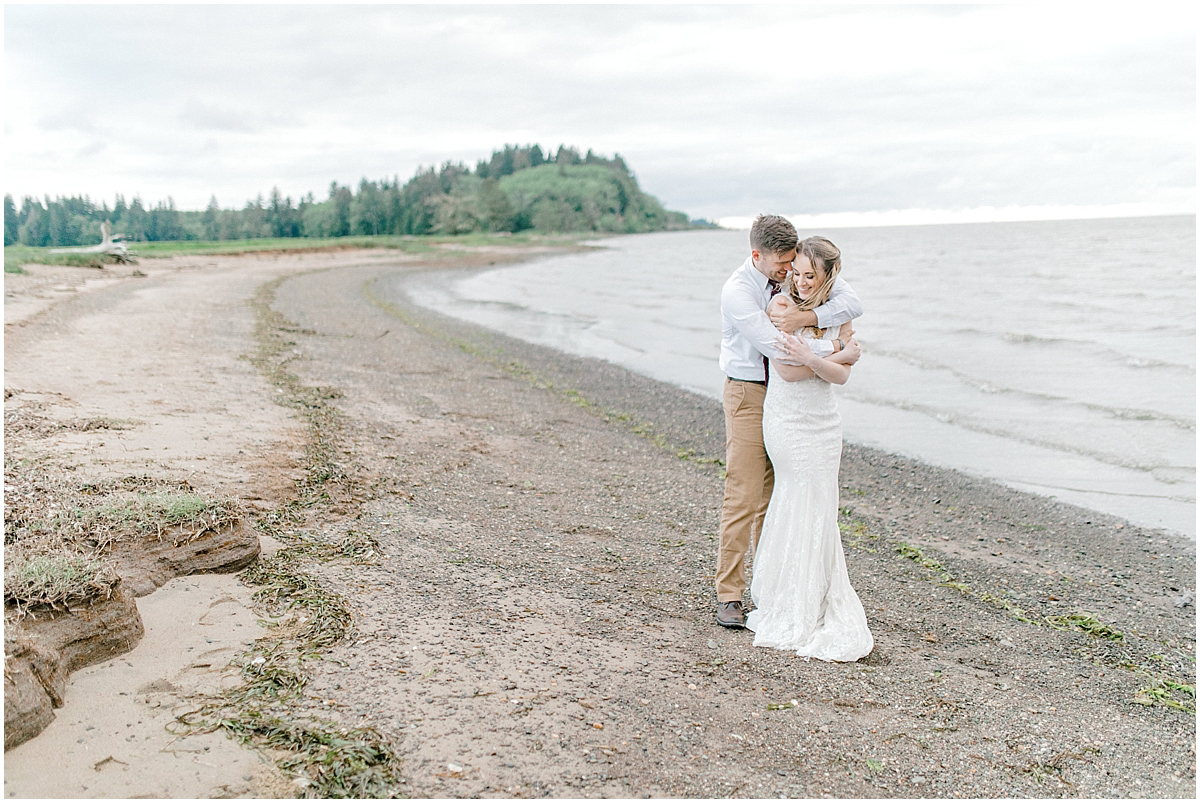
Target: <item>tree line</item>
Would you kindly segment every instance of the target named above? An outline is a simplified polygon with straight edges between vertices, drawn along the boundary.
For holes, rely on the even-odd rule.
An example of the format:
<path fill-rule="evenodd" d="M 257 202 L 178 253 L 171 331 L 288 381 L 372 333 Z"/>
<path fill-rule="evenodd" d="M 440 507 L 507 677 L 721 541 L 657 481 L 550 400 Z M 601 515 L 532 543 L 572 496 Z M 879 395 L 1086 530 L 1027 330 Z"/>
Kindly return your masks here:
<path fill-rule="evenodd" d="M 657 199 L 641 190 L 633 174 L 618 154 L 611 158 L 562 146 L 550 155 L 536 145 L 507 145 L 471 169 L 459 162 L 419 169 L 409 181 L 361 179 L 356 191 L 332 181 L 326 199 L 318 201 L 311 192 L 295 201 L 274 189 L 266 199 L 260 195 L 240 208 L 221 208 L 214 196 L 203 211 L 179 210 L 171 198 L 147 207 L 137 196 L 128 202 L 119 194 L 111 207 L 105 201 L 97 205 L 87 197 L 23 198 L 18 209 L 11 195 L 4 195 L 5 245 L 68 246 L 93 244 L 99 240 L 99 224 L 107 219 L 127 241 L 204 240 L 371 235 L 410 235 L 524 231 L 633 233 L 709 225 L 706 221 L 689 221 L 685 214 L 666 210 Z"/>

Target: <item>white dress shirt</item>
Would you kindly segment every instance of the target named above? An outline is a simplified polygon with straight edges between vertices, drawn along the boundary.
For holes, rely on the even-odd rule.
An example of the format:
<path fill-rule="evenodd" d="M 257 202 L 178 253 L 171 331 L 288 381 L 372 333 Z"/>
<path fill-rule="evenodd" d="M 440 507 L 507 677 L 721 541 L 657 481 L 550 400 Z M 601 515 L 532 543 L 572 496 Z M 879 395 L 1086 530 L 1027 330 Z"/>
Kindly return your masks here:
<path fill-rule="evenodd" d="M 783 355 L 774 344 L 779 333 L 765 311 L 772 296 L 767 277 L 754 266 L 752 258 L 748 257 L 724 284 L 721 297 L 722 337 L 719 366 L 728 378 L 765 382 L 764 356 L 779 360 Z M 862 315 L 862 305 L 852 288 L 839 276 L 834 283 L 826 303 L 814 309 L 819 328 L 837 327 Z M 832 347 L 830 341 L 807 340 L 818 356 L 830 356 Z"/>

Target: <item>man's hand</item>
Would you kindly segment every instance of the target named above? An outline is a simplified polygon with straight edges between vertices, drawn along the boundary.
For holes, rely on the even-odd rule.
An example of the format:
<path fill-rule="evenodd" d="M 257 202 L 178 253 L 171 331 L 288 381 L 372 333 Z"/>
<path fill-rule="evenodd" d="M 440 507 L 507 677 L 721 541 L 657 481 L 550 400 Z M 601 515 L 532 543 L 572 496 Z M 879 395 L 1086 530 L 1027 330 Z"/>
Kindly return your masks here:
<path fill-rule="evenodd" d="M 817 322 L 816 313 L 810 310 L 801 310 L 783 293 L 775 297 L 768 306 L 767 313 L 773 325 L 782 331 L 791 334 L 805 327 L 815 326 Z"/>
<path fill-rule="evenodd" d="M 836 352 L 830 359 L 844 365 L 853 365 L 858 361 L 861 356 L 861 349 L 857 339 L 852 338 L 845 342 L 844 348 Z"/>

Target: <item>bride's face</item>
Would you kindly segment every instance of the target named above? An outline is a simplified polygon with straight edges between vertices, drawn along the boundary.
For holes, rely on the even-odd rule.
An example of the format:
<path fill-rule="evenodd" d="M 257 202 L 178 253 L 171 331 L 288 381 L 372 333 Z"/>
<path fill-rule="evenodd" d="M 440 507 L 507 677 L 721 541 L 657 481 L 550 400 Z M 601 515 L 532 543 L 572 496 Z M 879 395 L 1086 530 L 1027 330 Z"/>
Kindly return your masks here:
<path fill-rule="evenodd" d="M 795 259 L 793 270 L 793 280 L 800 298 L 807 300 L 816 290 L 819 284 L 819 278 L 810 260 L 806 255 L 801 254 Z"/>

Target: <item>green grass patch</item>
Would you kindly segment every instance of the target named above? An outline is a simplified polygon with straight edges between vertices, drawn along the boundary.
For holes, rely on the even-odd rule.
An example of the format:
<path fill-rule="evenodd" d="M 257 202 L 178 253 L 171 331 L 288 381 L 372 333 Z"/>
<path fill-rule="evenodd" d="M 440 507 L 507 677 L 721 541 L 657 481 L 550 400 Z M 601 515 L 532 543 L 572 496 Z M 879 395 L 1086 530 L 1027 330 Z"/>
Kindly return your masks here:
<path fill-rule="evenodd" d="M 166 258 L 184 255 L 230 255 L 260 253 L 331 251 L 367 248 L 389 248 L 410 253 L 432 253 L 437 245 L 429 238 L 382 236 L 351 237 L 319 238 L 263 238 L 221 241 L 164 241 L 128 243 L 132 255 L 149 258 Z"/>
<path fill-rule="evenodd" d="M 6 555 L 4 578 L 5 604 L 14 606 L 22 616 L 31 609 L 41 607 L 66 610 L 71 604 L 85 604 L 100 598 L 108 599 L 119 578 L 108 564 L 96 558 L 84 555 L 51 554 L 47 555 Z"/>
<path fill-rule="evenodd" d="M 864 523 L 850 518 L 850 511 L 844 507 L 838 510 L 841 515 L 847 521 L 839 521 L 838 526 L 845 544 L 853 548 L 872 553 L 876 553 L 878 549 L 867 544 L 878 539 L 878 535 L 871 533 Z"/>
<path fill-rule="evenodd" d="M 1124 634 L 1112 627 L 1102 622 L 1092 614 L 1084 612 L 1078 612 L 1065 615 L 1046 617 L 1047 622 L 1053 627 L 1060 630 L 1077 629 L 1094 636 L 1116 642 L 1124 640 Z"/>
<path fill-rule="evenodd" d="M 136 493 L 126 498 L 108 500 L 89 512 L 97 527 L 121 531 L 133 531 L 148 534 L 152 532 L 160 539 L 168 529 L 182 528 L 194 534 L 209 531 L 218 531 L 232 525 L 238 516 L 236 502 L 226 499 L 214 499 L 197 493 L 161 490 L 148 493 Z"/>
<path fill-rule="evenodd" d="M 1174 669 L 1187 667 L 1173 667 L 1164 655 L 1155 653 L 1148 656 L 1145 664 L 1136 663 L 1131 657 L 1118 663 L 1119 668 L 1141 675 L 1146 680 L 1145 684 L 1135 692 L 1134 702 L 1146 706 L 1159 706 L 1184 711 L 1194 715 L 1196 711 L 1194 682 L 1187 683 L 1171 673 Z M 1194 656 L 1184 655 L 1189 659 L 1194 663 Z M 1153 663 L 1156 668 L 1146 665 Z"/>
<path fill-rule="evenodd" d="M 295 253 L 372 248 L 386 248 L 410 254 L 436 257 L 440 255 L 453 256 L 460 250 L 487 248 L 519 248 L 534 245 L 553 247 L 577 245 L 583 236 L 593 239 L 603 235 L 592 233 L 584 235 L 553 235 L 521 232 L 513 234 L 476 233 L 459 235 L 390 235 L 319 238 L 267 238 L 221 241 L 176 241 L 126 242 L 130 257 L 163 258 L 186 255 L 229 255 L 263 253 Z M 16 245 L 5 246 L 5 273 L 23 273 L 22 264 L 57 265 L 100 268 L 121 261 L 113 255 L 72 253 L 52 254 L 50 248 Z"/>
<path fill-rule="evenodd" d="M 122 260 L 114 255 L 75 253 L 56 254 L 50 253 L 51 249 L 19 245 L 11 245 L 4 248 L 4 265 L 5 273 L 26 273 L 22 266 L 26 264 L 36 264 L 103 269 L 106 265 L 119 264 Z"/>
<path fill-rule="evenodd" d="M 994 595 L 987 592 L 979 592 L 977 595 L 980 600 L 993 604 L 1002 609 L 1012 618 L 1027 624 L 1037 625 L 1041 625 L 1042 623 L 1030 617 L 1028 613 L 1022 608 L 1016 605 L 1006 597 Z"/>
<path fill-rule="evenodd" d="M 515 248 L 533 245 L 574 245 L 580 237 L 567 235 L 555 236 L 523 232 L 510 235 L 475 233 L 459 235 L 386 235 L 319 238 L 267 238 L 221 241 L 165 241 L 128 243 L 131 254 L 152 258 L 161 258 L 191 254 L 214 255 L 230 255 L 263 252 L 301 252 L 380 248 L 396 250 L 411 254 L 430 256 L 442 253 L 455 256 L 460 249 L 491 248 Z"/>
<path fill-rule="evenodd" d="M 1195 685 L 1186 683 L 1164 675 L 1151 675 L 1149 685 L 1142 687 L 1135 693 L 1134 702 L 1148 706 L 1161 706 L 1183 711 L 1196 715 L 1196 704 Z"/>
<path fill-rule="evenodd" d="M 73 480 L 66 471 L 46 460 L 22 460 L 13 458 L 5 461 L 5 603 L 23 613 L 38 606 L 62 609 L 109 597 L 119 578 L 104 553 L 115 542 L 149 538 L 169 538 L 176 544 L 190 541 L 210 531 L 220 532 L 236 524 L 242 513 L 236 500 L 198 494 L 185 482 L 164 481 L 141 475 L 90 483 Z"/>
<path fill-rule="evenodd" d="M 50 466 L 28 461 L 5 461 L 6 501 L 5 544 L 18 547 L 27 553 L 52 554 L 102 550 L 114 542 L 148 537 L 171 538 L 174 543 L 185 543 L 210 532 L 220 532 L 234 525 L 242 515 L 238 500 L 197 493 L 187 482 L 173 482 L 140 475 L 89 483 L 74 482 Z"/>
<path fill-rule="evenodd" d="M 29 529 L 43 535 L 54 535 L 71 542 L 87 542 L 101 549 L 114 542 L 137 537 L 154 536 L 160 540 L 169 533 L 175 543 L 183 543 L 209 532 L 219 532 L 232 526 L 241 516 L 236 500 L 210 497 L 192 492 L 166 490 L 109 496 L 95 505 L 77 505 L 46 518 L 27 522 Z"/>
<path fill-rule="evenodd" d="M 939 561 L 929 557 L 919 548 L 897 539 L 894 551 L 904 559 L 909 560 L 929 570 L 937 573 L 940 586 L 954 589 L 966 595 L 974 597 L 983 602 L 999 607 L 1010 617 L 1023 623 L 1040 626 L 1044 624 L 1029 615 L 1027 611 L 1016 605 L 1007 597 L 977 590 L 959 580 Z"/>
<path fill-rule="evenodd" d="M 903 557 L 931 570 L 944 573 L 946 572 L 945 567 L 939 562 L 926 556 L 920 549 L 904 542 L 900 540 L 894 550 Z"/>

